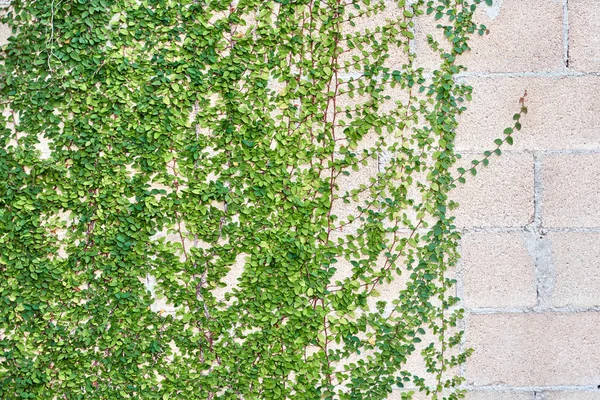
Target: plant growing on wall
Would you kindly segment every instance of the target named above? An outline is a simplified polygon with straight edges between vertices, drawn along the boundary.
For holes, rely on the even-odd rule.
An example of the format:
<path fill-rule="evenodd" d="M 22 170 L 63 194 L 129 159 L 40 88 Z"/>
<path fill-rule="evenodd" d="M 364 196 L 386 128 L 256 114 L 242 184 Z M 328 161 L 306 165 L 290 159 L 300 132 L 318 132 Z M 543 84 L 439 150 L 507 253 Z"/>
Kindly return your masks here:
<path fill-rule="evenodd" d="M 1 399 L 386 399 L 393 388 L 413 388 L 434 399 L 461 397 L 456 369 L 470 352 L 461 348 L 460 311 L 451 289 L 455 282 L 449 272 L 456 263 L 459 234 L 450 215 L 449 191 L 480 163 L 487 166 L 490 151 L 470 169 L 454 170 L 457 157 L 453 146 L 457 122 L 473 89 L 454 78 L 464 69 L 456 61 L 468 48 L 469 37 L 486 29 L 471 20 L 479 0 L 349 0 L 203 1 L 187 0 L 14 0 L 4 17 L 15 33 L 1 52 L 0 87 L 3 120 L 0 136 L 0 393 Z M 440 67 L 426 72 L 415 55 L 415 21 L 428 16 L 439 25 L 438 34 L 421 37 Z M 522 109 L 494 152 L 518 129 Z"/>

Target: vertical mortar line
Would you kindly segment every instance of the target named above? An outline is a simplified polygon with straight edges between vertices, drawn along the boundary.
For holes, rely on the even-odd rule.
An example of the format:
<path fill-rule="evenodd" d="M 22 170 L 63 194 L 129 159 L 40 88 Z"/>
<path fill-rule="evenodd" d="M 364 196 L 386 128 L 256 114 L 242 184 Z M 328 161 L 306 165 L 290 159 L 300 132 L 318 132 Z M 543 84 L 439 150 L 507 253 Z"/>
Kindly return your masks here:
<path fill-rule="evenodd" d="M 535 260 L 535 280 L 537 296 L 536 307 L 543 310 L 552 306 L 552 295 L 555 283 L 556 275 L 552 252 L 552 248 L 550 240 L 546 235 L 546 231 L 543 225 L 542 211 L 543 187 L 543 155 L 538 152 L 534 152 L 534 221 L 533 226 L 529 234 L 528 250 Z"/>
<path fill-rule="evenodd" d="M 534 210 L 532 229 L 528 246 L 528 250 L 531 256 L 534 260 L 534 281 L 536 293 L 536 307 L 540 307 L 542 303 L 543 292 L 542 287 L 542 278 L 539 253 L 538 251 L 541 238 L 540 239 L 541 217 L 541 199 L 542 195 L 541 178 L 542 180 L 541 172 L 540 157 L 539 153 L 535 152 L 533 153 L 534 169 L 534 192 L 533 194 Z M 534 398 L 537 397 L 536 392 L 534 392 Z"/>
<path fill-rule="evenodd" d="M 463 267 L 463 260 L 461 255 L 462 253 L 462 242 L 464 235 L 464 230 L 461 234 L 461 238 L 459 242 L 458 241 L 457 251 L 459 255 L 459 258 L 457 262 L 456 269 L 456 281 L 457 279 L 456 288 L 456 296 L 462 300 L 463 302 L 464 298 L 464 291 L 463 272 L 464 274 Z"/>
<path fill-rule="evenodd" d="M 542 231 L 541 203 L 542 201 L 542 165 L 543 155 L 538 152 L 533 152 L 534 168 L 534 218 L 533 222 L 534 226 L 534 231 L 538 234 L 544 233 Z"/>
<path fill-rule="evenodd" d="M 563 59 L 565 67 L 569 70 L 569 36 L 568 1 L 570 0 L 563 0 L 563 40 Z"/>

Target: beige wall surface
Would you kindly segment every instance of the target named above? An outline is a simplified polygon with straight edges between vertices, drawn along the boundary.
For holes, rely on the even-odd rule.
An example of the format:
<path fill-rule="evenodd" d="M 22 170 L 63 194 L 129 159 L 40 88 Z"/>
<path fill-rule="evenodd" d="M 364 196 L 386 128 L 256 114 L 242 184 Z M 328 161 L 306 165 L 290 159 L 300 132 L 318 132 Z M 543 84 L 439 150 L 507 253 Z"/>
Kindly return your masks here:
<path fill-rule="evenodd" d="M 461 60 L 469 69 L 460 77 L 474 87 L 473 101 L 462 117 L 457 139 L 457 150 L 469 160 L 491 148 L 494 140 L 510 122 L 520 96 L 527 90 L 528 115 L 523 119 L 523 130 L 515 135 L 514 146 L 504 149 L 502 155 L 454 193 L 461 206 L 457 212 L 457 223 L 463 231 L 457 291 L 467 312 L 464 322 L 465 346 L 476 350 L 460 371 L 466 380 L 467 400 L 600 400 L 600 0 L 494 0 L 494 7 L 481 6 L 477 21 L 489 27 L 489 35 L 471 40 L 472 51 Z M 428 56 L 424 36 L 431 24 L 424 22 L 417 26 L 416 39 L 417 59 L 431 69 L 436 63 Z"/>
<path fill-rule="evenodd" d="M 457 223 L 463 233 L 461 248 L 462 259 L 457 272 L 457 292 L 466 311 L 464 348 L 473 348 L 475 352 L 461 369 L 468 400 L 600 400 L 600 0 L 495 0 L 492 7 L 481 5 L 476 20 L 489 28 L 489 34 L 472 40 L 472 50 L 460 60 L 469 69 L 459 77 L 474 87 L 473 101 L 461 118 L 456 145 L 467 162 L 493 147 L 493 140 L 500 136 L 518 109 L 518 100 L 526 90 L 529 112 L 523 120 L 523 130 L 515 134 L 514 145 L 505 147 L 503 153 L 453 193 L 461 207 L 456 211 Z M 418 20 L 413 45 L 419 66 L 430 72 L 439 63 L 428 48 L 425 38 L 437 24 L 425 17 Z M 398 390 L 389 399 L 400 399 L 402 393 Z M 416 400 L 429 398 L 421 393 Z M 402 58 L 391 56 L 392 63 Z M 384 11 L 392 18 L 394 11 Z"/>
<path fill-rule="evenodd" d="M 456 215 L 463 234 L 457 291 L 467 311 L 464 326 L 466 333 L 465 346 L 474 348 L 474 354 L 459 371 L 466 379 L 469 400 L 600 400 L 600 0 L 494 0 L 494 7 L 482 6 L 477 18 L 490 29 L 489 35 L 473 40 L 471 53 L 462 60 L 470 69 L 461 77 L 474 86 L 474 100 L 462 118 L 456 146 L 465 158 L 488 150 L 518 109 L 518 99 L 527 89 L 529 114 L 523 119 L 523 130 L 515 135 L 515 144 L 458 190 L 455 195 L 461 206 Z M 424 66 L 433 65 L 424 46 L 425 24 L 417 27 L 414 46 Z M 9 32 L 4 27 L 0 31 L 0 43 L 4 43 Z M 391 398 L 400 398 L 400 392 L 395 392 Z"/>
<path fill-rule="evenodd" d="M 466 345 L 476 350 L 462 370 L 471 400 L 599 400 L 600 394 L 600 0 L 494 0 L 494 7 L 482 7 L 478 20 L 489 28 L 490 34 L 472 42 L 473 49 L 464 62 L 470 69 L 463 77 L 474 86 L 474 100 L 463 119 L 456 145 L 463 154 L 479 153 L 487 149 L 514 112 L 518 97 L 527 89 L 529 114 L 523 120 L 524 129 L 515 136 L 516 143 L 456 193 L 461 208 L 457 216 L 463 229 L 458 292 L 467 311 L 465 322 Z"/>

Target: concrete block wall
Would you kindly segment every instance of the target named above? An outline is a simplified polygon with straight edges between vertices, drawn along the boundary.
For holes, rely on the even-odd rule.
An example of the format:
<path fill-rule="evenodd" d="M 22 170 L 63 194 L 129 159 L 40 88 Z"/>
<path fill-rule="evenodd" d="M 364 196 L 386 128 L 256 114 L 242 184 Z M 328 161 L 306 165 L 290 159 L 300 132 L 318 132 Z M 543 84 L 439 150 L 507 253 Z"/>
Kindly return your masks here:
<path fill-rule="evenodd" d="M 473 51 L 464 60 L 469 69 L 463 78 L 474 86 L 474 100 L 463 118 L 456 146 L 468 159 L 487 148 L 509 122 L 521 94 L 526 90 L 529 113 L 523 120 L 524 129 L 515 136 L 515 144 L 455 193 L 462 206 L 456 215 L 463 232 L 458 292 L 467 311 L 465 322 L 465 345 L 476 350 L 462 370 L 470 400 L 600 400 L 600 21 L 600 0 L 494 0 L 494 7 L 482 7 L 478 19 L 490 29 L 489 35 L 472 42 Z"/>
<path fill-rule="evenodd" d="M 457 142 L 457 149 L 469 160 L 492 147 L 493 139 L 500 136 L 518 108 L 518 99 L 527 89 L 529 114 L 523 119 L 523 130 L 515 135 L 515 144 L 454 193 L 461 206 L 457 213 L 457 221 L 463 232 L 461 246 L 462 260 L 457 271 L 457 291 L 467 311 L 464 326 L 466 334 L 464 346 L 474 348 L 475 353 L 459 371 L 466 378 L 467 400 L 600 400 L 600 21 L 600 0 L 494 0 L 494 7 L 482 7 L 477 18 L 491 30 L 488 36 L 472 41 L 473 51 L 462 60 L 470 69 L 460 77 L 474 86 L 474 99 L 461 121 Z M 426 22 L 417 27 L 414 46 L 424 66 L 434 67 L 422 36 L 428 26 Z M 4 43 L 9 32 L 0 26 L 0 43 Z M 400 391 L 389 398 L 400 398 Z"/>

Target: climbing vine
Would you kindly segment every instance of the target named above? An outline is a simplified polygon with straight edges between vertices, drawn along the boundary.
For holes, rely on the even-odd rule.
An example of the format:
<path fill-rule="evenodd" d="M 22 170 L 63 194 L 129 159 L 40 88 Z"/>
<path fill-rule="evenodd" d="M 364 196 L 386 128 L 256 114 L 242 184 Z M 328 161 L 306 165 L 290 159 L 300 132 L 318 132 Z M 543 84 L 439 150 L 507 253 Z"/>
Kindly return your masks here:
<path fill-rule="evenodd" d="M 386 399 L 394 388 L 407 400 L 417 391 L 432 399 L 461 399 L 459 369 L 470 351 L 461 347 L 460 310 L 453 289 L 459 233 L 454 224 L 448 192 L 470 171 L 474 174 L 519 128 L 523 106 L 493 152 L 488 152 L 470 168 L 455 170 L 454 132 L 473 89 L 455 78 L 464 68 L 458 62 L 472 36 L 486 31 L 472 21 L 479 0 L 240 0 L 236 2 L 216 0 L 13 0 L 2 16 L 14 33 L 0 53 L 0 104 L 3 110 L 0 137 L 0 393 L 1 399 Z M 420 39 L 440 67 L 429 71 L 422 67 L 414 49 Z M 416 23 L 429 19 L 437 31 L 416 38 Z"/>

